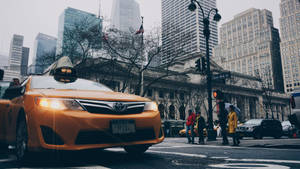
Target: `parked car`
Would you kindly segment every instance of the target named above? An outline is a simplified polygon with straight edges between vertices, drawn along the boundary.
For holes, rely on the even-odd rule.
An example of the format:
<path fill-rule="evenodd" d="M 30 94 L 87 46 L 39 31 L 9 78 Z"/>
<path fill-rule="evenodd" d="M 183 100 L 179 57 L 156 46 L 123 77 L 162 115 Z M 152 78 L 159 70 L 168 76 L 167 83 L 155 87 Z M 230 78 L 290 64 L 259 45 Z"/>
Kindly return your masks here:
<path fill-rule="evenodd" d="M 293 137 L 293 135 L 296 131 L 294 130 L 296 130 L 295 126 L 290 123 L 290 121 L 284 121 L 281 123 L 282 125 L 283 134 L 284 136 Z"/>
<path fill-rule="evenodd" d="M 275 119 L 252 119 L 250 120 L 249 120 L 245 123 L 237 128 L 237 132 L 240 137 L 240 138 L 247 137 L 252 137 L 256 139 L 261 139 L 266 136 L 270 136 L 276 138 L 280 138 L 283 134 L 281 122 Z"/>

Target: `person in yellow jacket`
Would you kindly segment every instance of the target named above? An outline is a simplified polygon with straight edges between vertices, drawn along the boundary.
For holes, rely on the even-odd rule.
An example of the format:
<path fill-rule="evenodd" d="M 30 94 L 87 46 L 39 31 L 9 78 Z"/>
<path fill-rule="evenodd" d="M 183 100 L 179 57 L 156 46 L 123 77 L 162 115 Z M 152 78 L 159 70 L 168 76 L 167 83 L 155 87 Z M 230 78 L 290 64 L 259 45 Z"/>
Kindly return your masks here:
<path fill-rule="evenodd" d="M 233 138 L 233 144 L 234 146 L 238 146 L 240 142 L 239 139 L 239 138 L 236 133 L 237 123 L 238 119 L 237 114 L 234 110 L 234 106 L 232 105 L 230 105 L 229 110 L 230 111 L 228 115 L 228 131 L 229 135 Z"/>

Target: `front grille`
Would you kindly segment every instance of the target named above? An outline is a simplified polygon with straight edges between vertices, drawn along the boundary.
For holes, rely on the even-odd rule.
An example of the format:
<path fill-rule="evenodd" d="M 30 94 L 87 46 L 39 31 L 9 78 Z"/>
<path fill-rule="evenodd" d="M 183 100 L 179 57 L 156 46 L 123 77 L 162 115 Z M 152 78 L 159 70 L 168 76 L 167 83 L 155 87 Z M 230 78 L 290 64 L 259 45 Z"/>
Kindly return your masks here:
<path fill-rule="evenodd" d="M 143 112 L 145 104 L 144 102 L 111 102 L 105 101 L 87 100 L 77 100 L 84 108 L 87 111 L 91 113 L 102 114 L 120 114 L 118 115 L 127 114 L 138 114 Z M 126 109 L 119 111 L 121 110 L 116 110 L 115 105 L 117 104 L 121 104 L 124 106 L 126 106 Z"/>
<path fill-rule="evenodd" d="M 117 134 L 119 135 L 113 134 L 109 131 L 80 131 L 76 139 L 75 144 L 79 145 L 92 144 L 103 144 L 116 143 L 120 143 L 136 141 L 152 140 L 155 139 L 155 133 L 152 127 L 147 129 L 140 129 L 135 131 L 137 132 L 130 134 Z"/>

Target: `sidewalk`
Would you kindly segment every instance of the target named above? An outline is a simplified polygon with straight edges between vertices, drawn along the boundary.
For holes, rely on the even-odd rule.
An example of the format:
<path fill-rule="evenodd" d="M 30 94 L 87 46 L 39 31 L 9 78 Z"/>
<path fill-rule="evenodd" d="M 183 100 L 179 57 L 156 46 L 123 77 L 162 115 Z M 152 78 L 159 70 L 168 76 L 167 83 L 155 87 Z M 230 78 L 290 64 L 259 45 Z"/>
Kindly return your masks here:
<path fill-rule="evenodd" d="M 245 138 L 241 140 L 240 139 L 240 143 L 239 147 L 254 147 L 269 148 L 288 149 L 300 149 L 300 139 L 298 138 L 294 139 L 284 138 L 284 137 L 280 139 L 275 139 L 271 137 L 266 137 L 262 139 L 255 139 L 248 137 L 250 138 Z M 187 138 L 183 137 L 179 138 L 178 137 L 176 138 L 166 138 L 164 142 L 183 143 L 188 144 L 187 142 Z M 205 145 L 224 146 L 222 144 L 222 138 L 220 137 L 218 137 L 216 141 L 207 141 L 206 140 Z M 229 146 L 232 145 L 232 138 L 228 137 L 229 142 Z M 199 144 L 198 143 L 198 137 L 195 137 L 195 145 Z"/>

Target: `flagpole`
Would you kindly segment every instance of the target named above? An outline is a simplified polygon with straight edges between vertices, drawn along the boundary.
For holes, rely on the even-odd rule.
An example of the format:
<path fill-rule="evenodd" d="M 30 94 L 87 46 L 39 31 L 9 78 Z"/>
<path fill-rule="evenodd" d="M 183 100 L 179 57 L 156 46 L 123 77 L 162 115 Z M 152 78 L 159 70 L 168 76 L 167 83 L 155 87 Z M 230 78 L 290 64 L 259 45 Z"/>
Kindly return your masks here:
<path fill-rule="evenodd" d="M 143 85 L 144 81 L 144 76 L 143 78 L 144 74 L 143 76 L 144 72 L 143 74 L 144 70 L 143 72 L 144 66 L 144 42 L 143 44 L 144 36 L 143 38 L 144 31 L 142 31 L 142 39 L 141 44 L 142 50 L 141 48 L 142 52 L 142 57 L 141 72 L 141 82 L 140 86 L 141 84 L 140 89 L 140 95 L 141 97 L 144 91 L 144 87 L 143 89 L 144 83 Z M 142 18 L 142 28 L 143 26 L 143 17 L 144 19 L 143 15 L 141 18 Z"/>

